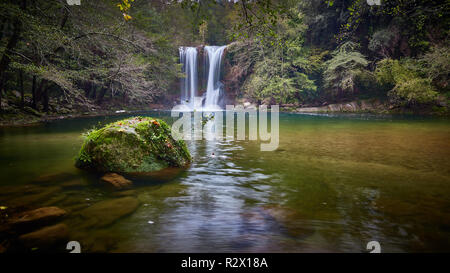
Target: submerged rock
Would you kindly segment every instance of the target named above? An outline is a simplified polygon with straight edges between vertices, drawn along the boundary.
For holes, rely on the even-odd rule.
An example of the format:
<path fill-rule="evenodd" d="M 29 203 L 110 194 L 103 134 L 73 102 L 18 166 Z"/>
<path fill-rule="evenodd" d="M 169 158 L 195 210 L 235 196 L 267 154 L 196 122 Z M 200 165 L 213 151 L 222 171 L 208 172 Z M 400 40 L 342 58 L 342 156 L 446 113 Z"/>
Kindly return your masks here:
<path fill-rule="evenodd" d="M 184 167 L 190 163 L 191 157 L 185 143 L 181 140 L 177 141 L 172 137 L 170 128 L 164 121 L 146 117 L 135 117 L 111 123 L 100 129 L 91 131 L 86 134 L 84 143 L 76 160 L 76 166 L 79 168 L 93 170 L 101 172 L 135 173 L 152 172 L 160 170 L 169 167 Z"/>
<path fill-rule="evenodd" d="M 82 226 L 87 227 L 102 227 L 107 226 L 113 224 L 117 220 L 125 216 L 130 214 L 136 210 L 139 206 L 139 202 L 136 198 L 130 197 L 122 197 L 100 202 L 93 205 L 85 209 L 80 212 L 81 217 L 84 218 Z"/>
<path fill-rule="evenodd" d="M 38 249 L 52 247 L 59 243 L 68 242 L 69 232 L 68 227 L 64 224 L 58 224 L 51 226 L 45 227 L 36 231 L 19 236 L 19 240 L 26 248 L 40 248 Z"/>
<path fill-rule="evenodd" d="M 20 195 L 16 195 L 7 202 L 9 206 L 18 208 L 21 207 L 28 207 L 34 204 L 40 203 L 51 198 L 53 196 L 61 192 L 61 187 L 46 187 L 48 188 L 40 187 L 32 187 L 29 192 L 24 192 Z"/>
<path fill-rule="evenodd" d="M 135 190 L 127 190 L 123 191 L 120 191 L 113 193 L 113 196 L 121 197 L 128 196 L 135 196 L 137 195 L 137 191 Z"/>
<path fill-rule="evenodd" d="M 289 236 L 299 238 L 305 238 L 312 235 L 315 231 L 313 227 L 309 226 L 300 213 L 296 210 L 291 208 L 285 207 L 278 205 L 272 206 L 264 206 L 263 211 L 265 216 L 269 216 L 275 220 L 275 221 L 283 226 L 284 230 Z"/>
<path fill-rule="evenodd" d="M 74 180 L 73 180 L 61 183 L 60 186 L 65 189 L 81 189 L 88 185 L 88 183 L 83 179 L 76 179 Z"/>
<path fill-rule="evenodd" d="M 132 185 L 132 182 L 129 180 L 118 174 L 114 173 L 108 173 L 101 177 L 101 181 L 107 184 L 112 186 L 117 189 L 121 189 L 129 187 Z"/>
<path fill-rule="evenodd" d="M 48 224 L 53 222 L 57 220 L 66 215 L 66 211 L 57 207 L 43 207 L 38 209 L 37 209 L 20 213 L 11 219 L 10 224 L 15 228 L 31 228 Z"/>
<path fill-rule="evenodd" d="M 71 181 L 79 178 L 79 176 L 74 173 L 62 172 L 60 173 L 56 173 L 44 175 L 38 177 L 33 179 L 32 182 L 33 183 L 41 184 L 58 183 L 69 181 Z"/>

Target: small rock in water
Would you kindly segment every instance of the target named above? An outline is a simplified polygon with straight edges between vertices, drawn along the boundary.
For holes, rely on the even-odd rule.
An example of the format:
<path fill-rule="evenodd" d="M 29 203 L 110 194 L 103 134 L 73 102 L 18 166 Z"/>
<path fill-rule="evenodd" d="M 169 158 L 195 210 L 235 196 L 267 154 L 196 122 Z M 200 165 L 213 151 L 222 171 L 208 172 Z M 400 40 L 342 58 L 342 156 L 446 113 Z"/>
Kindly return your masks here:
<path fill-rule="evenodd" d="M 120 218 L 130 214 L 134 212 L 139 206 L 139 202 L 137 199 L 130 196 L 125 197 L 116 198 L 96 203 L 80 212 L 83 219 L 83 227 L 105 227 L 113 223 Z"/>
<path fill-rule="evenodd" d="M 59 243 L 67 241 L 69 236 L 68 227 L 64 224 L 58 224 L 53 226 L 45 227 L 36 231 L 22 235 L 19 238 L 22 244 L 29 248 L 44 248 L 51 247 Z"/>
<path fill-rule="evenodd" d="M 125 188 L 131 186 L 132 184 L 132 182 L 131 181 L 116 173 L 106 173 L 101 179 L 101 181 L 113 186 L 114 188 L 119 189 Z"/>
<path fill-rule="evenodd" d="M 37 209 L 20 213 L 11 219 L 11 223 L 14 227 L 21 228 L 30 228 L 47 224 L 51 223 L 60 218 L 66 215 L 67 213 L 66 211 L 57 207 L 43 207 L 38 209 Z"/>

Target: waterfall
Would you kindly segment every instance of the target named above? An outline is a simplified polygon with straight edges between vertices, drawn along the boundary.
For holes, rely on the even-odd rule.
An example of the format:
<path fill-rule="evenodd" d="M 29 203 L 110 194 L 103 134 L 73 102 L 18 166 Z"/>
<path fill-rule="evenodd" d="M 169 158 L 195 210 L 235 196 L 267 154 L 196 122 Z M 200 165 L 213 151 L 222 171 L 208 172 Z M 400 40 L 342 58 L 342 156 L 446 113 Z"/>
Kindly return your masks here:
<path fill-rule="evenodd" d="M 179 51 L 180 55 L 180 63 L 183 64 L 182 71 L 187 76 L 181 80 L 181 103 L 188 106 L 191 110 L 195 108 L 195 100 L 197 93 L 198 76 L 197 69 L 198 64 L 197 61 L 197 49 L 194 47 L 180 47 Z"/>
<path fill-rule="evenodd" d="M 220 72 L 222 60 L 222 56 L 226 46 L 205 46 L 205 50 L 207 54 L 209 66 L 208 75 L 206 95 L 205 99 L 204 108 L 210 110 L 214 110 L 218 108 L 220 109 L 219 102 L 221 97 L 222 89 L 222 84 L 220 81 Z"/>
<path fill-rule="evenodd" d="M 220 74 L 222 62 L 222 57 L 226 46 L 204 46 L 204 63 L 203 67 L 206 81 L 206 93 L 201 97 L 197 97 L 198 89 L 198 52 L 196 47 L 179 47 L 180 61 L 182 65 L 182 71 L 186 76 L 181 79 L 180 87 L 181 89 L 181 103 L 191 110 L 214 110 L 221 109 L 220 105 L 223 98 L 223 85 L 220 81 Z"/>

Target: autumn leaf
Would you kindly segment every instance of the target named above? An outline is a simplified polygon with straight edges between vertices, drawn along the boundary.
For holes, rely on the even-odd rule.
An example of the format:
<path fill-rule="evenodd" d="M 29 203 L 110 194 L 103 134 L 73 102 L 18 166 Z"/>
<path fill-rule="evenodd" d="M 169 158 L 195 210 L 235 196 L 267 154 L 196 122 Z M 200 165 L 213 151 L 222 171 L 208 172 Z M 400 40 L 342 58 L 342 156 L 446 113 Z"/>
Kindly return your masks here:
<path fill-rule="evenodd" d="M 127 21 L 131 19 L 133 18 L 129 15 L 125 13 L 123 13 L 123 14 L 125 21 Z"/>

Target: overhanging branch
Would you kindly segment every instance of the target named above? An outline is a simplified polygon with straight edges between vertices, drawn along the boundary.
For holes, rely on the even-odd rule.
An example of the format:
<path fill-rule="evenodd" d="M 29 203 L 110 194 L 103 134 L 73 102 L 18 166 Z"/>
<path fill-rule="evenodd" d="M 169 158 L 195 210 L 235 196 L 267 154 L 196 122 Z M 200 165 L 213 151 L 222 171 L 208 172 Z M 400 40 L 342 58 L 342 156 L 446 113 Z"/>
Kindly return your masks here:
<path fill-rule="evenodd" d="M 136 48 L 144 52 L 146 51 L 145 48 L 142 47 L 133 42 L 126 39 L 120 37 L 116 35 L 108 33 L 96 32 L 90 32 L 78 36 L 71 39 L 71 41 L 73 41 L 92 35 L 99 35 L 112 37 L 116 39 L 130 44 Z"/>

